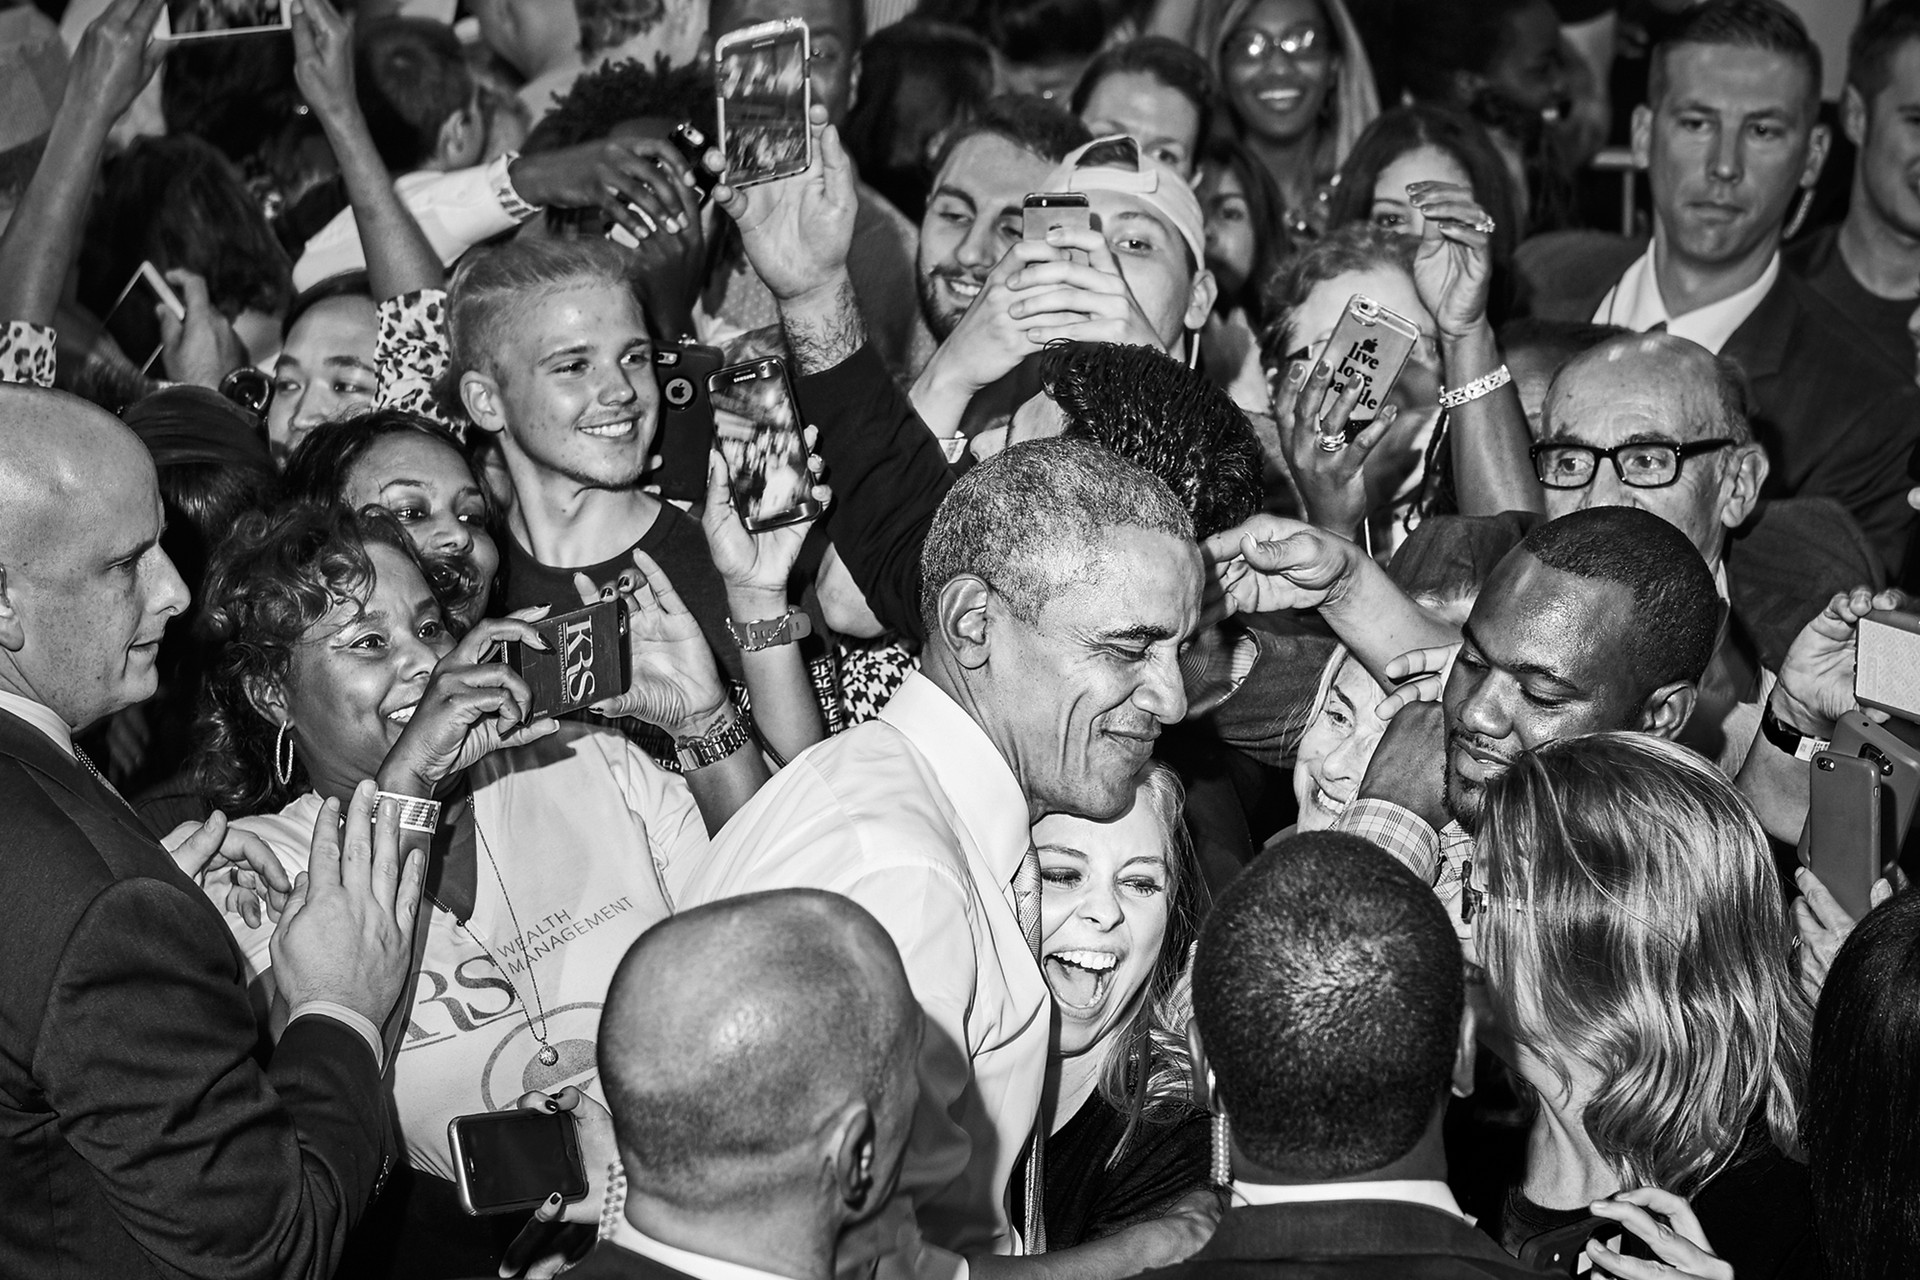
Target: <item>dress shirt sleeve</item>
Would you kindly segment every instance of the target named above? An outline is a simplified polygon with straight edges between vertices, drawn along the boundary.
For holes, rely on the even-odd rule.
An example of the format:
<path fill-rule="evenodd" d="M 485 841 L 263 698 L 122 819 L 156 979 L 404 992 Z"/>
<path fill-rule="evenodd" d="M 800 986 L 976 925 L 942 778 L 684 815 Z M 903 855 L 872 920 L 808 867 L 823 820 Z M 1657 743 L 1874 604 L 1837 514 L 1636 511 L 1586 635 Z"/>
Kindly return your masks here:
<path fill-rule="evenodd" d="M 348 1231 L 371 1198 L 391 1159 L 391 1135 L 377 1066 L 343 1024 L 311 1015 L 290 1026 L 264 1073 L 253 1057 L 258 1031 L 229 940 L 189 886 L 140 877 L 109 885 L 90 903 L 62 947 L 37 1037 L 33 1068 L 66 1143 L 89 1165 L 121 1225 L 168 1273 L 203 1277 L 320 1280 L 333 1275 Z"/>
<path fill-rule="evenodd" d="M 380 408 L 396 409 L 427 417 L 451 429 L 459 429 L 441 410 L 434 389 L 449 369 L 450 355 L 446 324 L 446 292 L 441 289 L 422 289 L 377 303 L 378 325 L 375 358 L 377 377 L 376 405 Z"/>
<path fill-rule="evenodd" d="M 385 1054 L 378 1028 L 365 1016 L 345 1006 L 330 1001 L 309 1000 L 292 1009 L 288 1019 L 288 1025 L 307 1015 L 334 1019 L 357 1033 L 365 1040 L 377 1063 L 384 1068 Z"/>
<path fill-rule="evenodd" d="M 1372 842 L 1413 870 L 1425 882 L 1432 885 L 1440 860 L 1440 838 L 1428 823 L 1412 811 L 1391 801 L 1369 798 L 1353 800 L 1333 825 L 1333 829 L 1354 834 Z"/>
<path fill-rule="evenodd" d="M 0 332 L 0 383 L 26 384 L 47 388 L 53 387 L 56 365 L 56 331 L 51 327 L 15 320 L 8 321 Z"/>
<path fill-rule="evenodd" d="M 433 175 L 419 181 L 403 180 L 402 199 L 443 263 L 449 265 L 470 247 L 519 225 L 517 219 L 506 211 L 495 194 L 487 166 L 476 167 Z M 350 208 L 341 212 L 309 240 L 292 274 L 295 290 L 304 290 L 321 281 L 342 273 L 364 269 L 366 263 L 355 217 Z"/>
<path fill-rule="evenodd" d="M 710 850 L 711 836 L 684 776 L 659 766 L 639 746 L 623 736 L 604 734 L 595 737 L 608 739 L 607 749 L 621 753 L 614 767 L 629 809 L 645 829 L 662 895 L 669 910 L 674 901 L 672 885 L 702 864 Z"/>
<path fill-rule="evenodd" d="M 826 463 L 836 499 L 828 513 L 829 535 L 853 579 L 881 623 L 917 640 L 925 640 L 920 614 L 920 552 L 936 511 L 954 479 L 938 445 L 870 342 L 841 364 L 799 380 L 794 392 L 807 421 L 819 429 L 818 449 Z"/>

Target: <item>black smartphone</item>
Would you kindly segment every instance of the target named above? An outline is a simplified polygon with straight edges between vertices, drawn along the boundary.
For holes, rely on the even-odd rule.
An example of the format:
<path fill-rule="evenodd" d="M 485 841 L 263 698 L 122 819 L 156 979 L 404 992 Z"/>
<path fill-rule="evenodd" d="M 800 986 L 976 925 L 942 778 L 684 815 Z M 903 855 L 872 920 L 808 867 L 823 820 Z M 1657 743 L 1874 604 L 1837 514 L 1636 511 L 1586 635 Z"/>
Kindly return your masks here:
<path fill-rule="evenodd" d="M 506 662 L 527 681 L 532 693 L 531 717 L 566 715 L 626 691 L 631 678 L 631 664 L 627 641 L 630 622 L 624 601 L 609 598 L 531 624 L 550 647 L 543 651 L 514 641 L 506 644 Z"/>
<path fill-rule="evenodd" d="M 1625 1233 L 1618 1222 L 1598 1216 L 1591 1216 L 1578 1222 L 1531 1237 L 1522 1244 L 1518 1257 L 1521 1265 L 1547 1274 L 1574 1277 L 1593 1274 L 1593 1265 L 1586 1251 L 1589 1243 L 1595 1239 L 1618 1251 Z"/>
<path fill-rule="evenodd" d="M 1900 861 L 1900 854 L 1913 833 L 1913 817 L 1920 804 L 1920 725 L 1899 718 L 1878 725 L 1857 710 L 1844 714 L 1837 723 L 1829 749 L 1836 755 L 1864 758 L 1879 766 L 1881 777 L 1881 829 L 1883 863 L 1891 864 Z"/>
<path fill-rule="evenodd" d="M 748 531 L 758 531 L 809 520 L 821 514 L 822 506 L 813 496 L 813 479 L 801 423 L 783 360 L 767 357 L 722 369 L 708 376 L 707 385 L 714 412 L 716 440 L 727 464 L 734 507 Z"/>
<path fill-rule="evenodd" d="M 1870 889 L 1881 874 L 1883 851 L 1881 829 L 1882 801 L 1880 768 L 1871 760 L 1824 751 L 1817 753 L 1811 764 L 1808 817 L 1800 842 L 1800 860 L 1817 877 L 1842 908 L 1859 921 L 1870 908 Z"/>
<path fill-rule="evenodd" d="M 666 498 L 698 503 L 705 500 L 708 458 L 716 438 L 714 412 L 707 385 L 708 378 L 722 367 L 724 358 L 719 349 L 686 338 L 676 344 L 656 348 L 653 360 L 662 401 L 657 447 L 661 463 L 648 479 Z"/>
<path fill-rule="evenodd" d="M 1070 230 L 1086 231 L 1092 228 L 1092 216 L 1087 195 L 1078 192 L 1032 193 L 1023 198 L 1023 238 L 1044 241 L 1051 230 L 1058 227 Z M 1091 260 L 1084 250 L 1068 250 L 1069 260 L 1085 265 Z"/>
<path fill-rule="evenodd" d="M 719 132 L 730 186 L 737 188 L 803 173 L 810 163 L 810 31 L 805 21 L 796 17 L 758 24 L 720 35 L 714 53 Z"/>
<path fill-rule="evenodd" d="M 477 1216 L 535 1209 L 557 1190 L 567 1202 L 582 1200 L 588 1192 L 588 1182 L 573 1114 L 518 1109 L 458 1116 L 448 1123 L 448 1136 L 460 1205 L 468 1214 Z"/>
<path fill-rule="evenodd" d="M 688 164 L 699 194 L 699 203 L 703 205 L 710 199 L 718 178 L 706 167 L 705 156 L 710 144 L 704 133 L 690 123 L 683 123 L 676 126 L 669 135 L 669 141 Z"/>
<path fill-rule="evenodd" d="M 185 319 L 185 307 L 176 292 L 150 261 L 142 261 L 101 322 L 127 357 L 144 373 L 151 369 L 163 350 L 162 334 L 155 308 L 164 307 L 179 321 Z"/>

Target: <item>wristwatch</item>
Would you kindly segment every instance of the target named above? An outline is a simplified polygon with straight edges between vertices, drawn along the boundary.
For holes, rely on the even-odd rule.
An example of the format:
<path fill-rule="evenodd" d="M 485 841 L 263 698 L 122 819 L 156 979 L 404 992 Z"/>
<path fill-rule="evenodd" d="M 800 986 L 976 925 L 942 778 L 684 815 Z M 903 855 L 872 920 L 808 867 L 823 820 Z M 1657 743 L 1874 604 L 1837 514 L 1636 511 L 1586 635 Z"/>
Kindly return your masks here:
<path fill-rule="evenodd" d="M 775 619 L 757 620 L 740 623 L 729 617 L 727 624 L 730 633 L 741 651 L 755 652 L 798 641 L 812 634 L 810 618 L 805 612 L 797 609 L 790 609 L 784 616 Z"/>
<path fill-rule="evenodd" d="M 752 739 L 743 721 L 736 716 L 730 719 L 728 725 L 704 737 L 676 739 L 675 746 L 677 760 L 683 772 L 690 772 L 720 762 L 745 747 Z"/>

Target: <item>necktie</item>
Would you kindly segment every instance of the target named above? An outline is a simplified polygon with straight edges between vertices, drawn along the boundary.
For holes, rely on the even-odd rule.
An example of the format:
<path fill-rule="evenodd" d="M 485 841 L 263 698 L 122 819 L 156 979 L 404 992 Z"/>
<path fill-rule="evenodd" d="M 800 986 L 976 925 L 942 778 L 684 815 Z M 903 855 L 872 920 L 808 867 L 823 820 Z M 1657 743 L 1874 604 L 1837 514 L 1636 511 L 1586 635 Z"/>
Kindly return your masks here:
<path fill-rule="evenodd" d="M 1027 1254 L 1036 1255 L 1047 1251 L 1043 1216 L 1043 1172 L 1045 1125 L 1043 1116 L 1036 1119 L 1026 1153 L 1024 1236 Z M 1026 942 L 1038 965 L 1040 959 L 1041 931 L 1041 879 L 1038 850 L 1030 844 L 1013 880 L 1016 914 Z"/>

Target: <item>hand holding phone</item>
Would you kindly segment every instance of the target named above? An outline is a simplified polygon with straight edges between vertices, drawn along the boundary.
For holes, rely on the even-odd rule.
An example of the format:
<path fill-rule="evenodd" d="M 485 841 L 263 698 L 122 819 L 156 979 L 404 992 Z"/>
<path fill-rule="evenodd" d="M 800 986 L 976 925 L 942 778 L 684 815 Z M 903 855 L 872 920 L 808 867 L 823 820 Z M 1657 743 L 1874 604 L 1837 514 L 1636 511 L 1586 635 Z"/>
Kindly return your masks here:
<path fill-rule="evenodd" d="M 466 1213 L 477 1216 L 535 1209 L 557 1191 L 567 1204 L 586 1198 L 588 1181 L 574 1116 L 566 1111 L 519 1109 L 458 1116 L 448 1123 L 448 1138 L 459 1201 Z"/>
<path fill-rule="evenodd" d="M 567 715 L 624 693 L 631 677 L 627 644 L 629 620 L 625 604 L 617 599 L 602 599 L 570 612 L 548 617 L 532 625 L 546 645 L 545 649 L 515 641 L 507 642 L 506 662 L 526 683 L 533 697 L 527 713 L 529 719 Z"/>
<path fill-rule="evenodd" d="M 728 466 L 733 505 L 749 533 L 814 519 L 823 509 L 812 493 L 814 481 L 799 414 L 782 359 L 767 358 L 721 369 L 708 377 L 708 391 L 714 407 L 716 440 Z"/>
<path fill-rule="evenodd" d="M 1083 192 L 1029 193 L 1023 200 L 1023 239 L 1044 242 L 1054 229 L 1083 232 L 1093 230 L 1092 216 L 1088 198 Z M 1091 260 L 1084 250 L 1068 249 L 1067 260 L 1088 266 Z"/>
<path fill-rule="evenodd" d="M 1415 323 L 1360 293 L 1351 297 L 1318 359 L 1331 370 L 1324 403 L 1307 407 L 1323 415 L 1354 386 L 1359 387 L 1343 431 L 1348 442 L 1379 415 L 1421 335 Z"/>
<path fill-rule="evenodd" d="M 695 503 L 705 499 L 708 458 L 714 446 L 715 419 L 707 379 L 724 365 L 719 349 L 688 339 L 655 348 L 654 359 L 656 379 L 660 388 L 661 407 L 656 448 L 661 462 L 648 479 L 666 499 Z"/>

